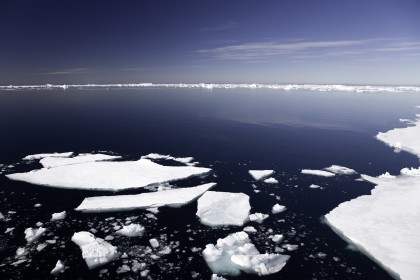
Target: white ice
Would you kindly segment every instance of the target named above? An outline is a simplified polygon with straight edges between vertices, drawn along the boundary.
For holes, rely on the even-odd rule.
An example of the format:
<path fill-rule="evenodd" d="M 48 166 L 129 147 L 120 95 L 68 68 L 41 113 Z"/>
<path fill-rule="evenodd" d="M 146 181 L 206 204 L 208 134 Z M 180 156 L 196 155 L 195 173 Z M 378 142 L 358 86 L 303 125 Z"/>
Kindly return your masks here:
<path fill-rule="evenodd" d="M 145 209 L 153 207 L 160 207 L 164 206 L 173 207 L 180 207 L 193 201 L 196 199 L 208 190 L 216 185 L 215 183 L 209 183 L 194 187 L 173 189 L 156 192 L 145 193 L 133 195 L 125 195 L 103 196 L 91 197 L 85 198 L 82 202 L 76 209 L 77 211 L 90 212 L 101 212 L 118 211 L 138 209 Z"/>
<path fill-rule="evenodd" d="M 39 160 L 46 157 L 60 157 L 58 158 L 65 157 L 69 157 L 73 155 L 73 152 L 67 152 L 63 153 L 45 153 L 39 154 L 29 155 L 23 158 L 23 160 Z"/>
<path fill-rule="evenodd" d="M 208 168 L 189 166 L 164 166 L 153 162 L 147 159 L 141 159 L 137 161 L 121 161 L 117 162 L 107 161 L 98 161 L 67 165 L 50 168 L 44 168 L 24 173 L 17 173 L 6 175 L 9 179 L 14 180 L 22 181 L 34 184 L 63 188 L 114 191 L 131 189 L 144 187 L 153 184 L 169 182 L 209 173 L 212 170 Z"/>
<path fill-rule="evenodd" d="M 225 280 L 227 279 L 221 276 L 219 276 L 216 274 L 212 274 L 211 279 L 212 280 Z"/>
<path fill-rule="evenodd" d="M 335 174 L 344 175 L 350 175 L 358 173 L 355 170 L 345 167 L 337 165 L 332 165 L 329 167 L 323 169 L 325 170 Z"/>
<path fill-rule="evenodd" d="M 26 239 L 28 244 L 30 244 L 36 241 L 45 233 L 46 229 L 47 228 L 40 227 L 38 228 L 28 228 L 24 231 L 25 235 L 25 239 Z"/>
<path fill-rule="evenodd" d="M 153 238 L 148 240 L 150 241 L 149 242 L 152 247 L 152 248 L 156 248 L 159 247 L 159 241 L 158 243 L 157 239 Z"/>
<path fill-rule="evenodd" d="M 286 207 L 282 205 L 276 204 L 272 207 L 272 214 L 275 214 L 280 213 L 286 210 Z"/>
<path fill-rule="evenodd" d="M 64 211 L 57 213 L 53 213 L 52 216 L 51 221 L 53 221 L 65 219 L 66 215 L 67 215 L 66 211 Z"/>
<path fill-rule="evenodd" d="M 309 187 L 309 188 L 316 189 L 320 188 L 320 186 L 315 184 L 311 184 Z"/>
<path fill-rule="evenodd" d="M 0 220 L 4 220 L 5 217 L 4 216 L 0 211 Z"/>
<path fill-rule="evenodd" d="M 96 238 L 92 233 L 84 231 L 74 233 L 71 240 L 79 246 L 82 251 L 82 256 L 86 263 L 89 269 L 93 269 L 97 267 L 101 266 L 117 258 L 118 256 L 117 248 L 100 238 Z"/>
<path fill-rule="evenodd" d="M 115 232 L 118 234 L 123 235 L 129 237 L 138 237 L 143 235 L 145 231 L 145 227 L 139 224 L 131 224 L 123 226 L 123 228 Z"/>
<path fill-rule="evenodd" d="M 257 231 L 254 227 L 250 226 L 246 226 L 248 227 L 244 227 L 243 230 L 244 232 L 251 233 L 256 233 Z"/>
<path fill-rule="evenodd" d="M 385 172 L 385 173 L 378 176 L 378 178 L 383 179 L 395 179 L 396 177 L 395 175 L 391 175 L 389 172 Z"/>
<path fill-rule="evenodd" d="M 270 176 L 274 173 L 274 170 L 249 170 L 249 174 L 257 181 Z"/>
<path fill-rule="evenodd" d="M 273 184 L 277 184 L 278 182 L 278 180 L 274 179 L 276 178 L 271 177 L 264 180 L 265 183 Z"/>
<path fill-rule="evenodd" d="M 60 273 L 64 272 L 65 267 L 64 263 L 60 260 L 58 260 L 55 267 L 50 273 L 50 274 L 54 275 L 58 275 Z"/>
<path fill-rule="evenodd" d="M 251 242 L 247 233 L 243 232 L 238 232 L 229 235 L 222 239 L 218 239 L 216 245 L 208 244 L 202 253 L 205 260 L 213 273 L 220 275 L 238 276 L 243 271 L 249 273 L 256 273 L 262 275 L 278 272 L 281 268 L 280 265 L 288 261 L 277 257 L 281 255 L 269 254 L 262 256 L 256 248 Z"/>
<path fill-rule="evenodd" d="M 249 196 L 243 193 L 236 193 L 222 192 L 208 191 L 198 199 L 197 215 L 202 223 L 209 226 L 219 226 L 232 225 L 241 226 L 246 222 L 251 208 L 249 201 Z"/>
<path fill-rule="evenodd" d="M 256 212 L 258 213 L 250 214 L 249 216 L 249 220 L 252 222 L 256 222 L 261 224 L 264 220 L 268 218 L 269 216 L 268 214 L 264 214 L 260 213 Z"/>
<path fill-rule="evenodd" d="M 335 176 L 335 174 L 331 172 L 320 170 L 304 169 L 300 172 L 303 174 L 306 174 L 320 176 L 327 177 L 331 177 Z"/>
<path fill-rule="evenodd" d="M 176 161 L 182 163 L 186 165 L 194 165 L 198 163 L 192 161 L 195 159 L 192 157 L 175 157 L 168 155 L 163 155 L 155 153 L 151 153 L 145 156 L 142 156 L 142 158 L 149 159 L 153 159 L 157 160 L 160 159 L 171 160 Z"/>
<path fill-rule="evenodd" d="M 420 176 L 420 167 L 418 168 L 405 168 L 401 169 L 400 173 L 403 175 L 412 176 Z"/>
<path fill-rule="evenodd" d="M 80 154 L 74 157 L 45 157 L 40 160 L 40 162 L 44 167 L 49 168 L 67 165 L 77 164 L 89 162 L 102 161 L 115 159 L 122 158 L 119 156 L 114 156 L 103 154 Z"/>

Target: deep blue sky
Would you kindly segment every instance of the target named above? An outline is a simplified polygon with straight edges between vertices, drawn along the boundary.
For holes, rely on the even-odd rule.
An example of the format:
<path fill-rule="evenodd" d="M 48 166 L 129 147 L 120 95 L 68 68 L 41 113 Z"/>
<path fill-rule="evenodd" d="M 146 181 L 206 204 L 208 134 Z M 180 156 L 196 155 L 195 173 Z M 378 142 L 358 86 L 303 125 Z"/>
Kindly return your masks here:
<path fill-rule="evenodd" d="M 372 84 L 411 84 L 420 85 L 420 0 L 264 0 L 158 1 L 87 0 L 81 1 L 5 0 L 0 2 L 0 84 L 88 83 L 165 82 L 198 82 L 327 83 Z"/>

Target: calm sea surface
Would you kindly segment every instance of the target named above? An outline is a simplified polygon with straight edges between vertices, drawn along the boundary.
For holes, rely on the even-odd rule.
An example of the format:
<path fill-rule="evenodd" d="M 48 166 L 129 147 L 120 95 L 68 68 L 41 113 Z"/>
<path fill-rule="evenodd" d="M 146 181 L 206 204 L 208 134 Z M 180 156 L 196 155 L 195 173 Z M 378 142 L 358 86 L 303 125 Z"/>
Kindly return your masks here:
<path fill-rule="evenodd" d="M 214 173 L 204 178 L 196 178 L 173 183 L 174 187 L 194 186 L 206 182 L 217 182 L 216 191 L 241 192 L 249 195 L 253 212 L 269 213 L 276 202 L 285 205 L 288 211 L 271 216 L 261 224 L 251 223 L 259 232 L 249 236 L 260 252 L 274 252 L 277 245 L 267 238 L 271 234 L 285 234 L 284 244 L 299 245 L 298 249 L 287 253 L 292 257 L 282 271 L 263 279 L 393 279 L 371 260 L 351 247 L 322 222 L 322 217 L 342 202 L 369 193 L 373 185 L 355 180 L 359 175 L 326 178 L 300 174 L 301 168 L 320 169 L 336 164 L 352 168 L 361 173 L 377 176 L 387 171 L 396 175 L 402 167 L 418 167 L 419 163 L 416 157 L 405 152 L 397 153 L 374 138 L 376 134 L 393 128 L 407 126 L 398 120 L 404 118 L 413 119 L 420 111 L 414 105 L 420 105 L 420 93 L 368 93 L 310 92 L 240 89 L 242 90 L 166 89 L 149 89 L 0 91 L 0 162 L 5 170 L 0 176 L 0 211 L 10 220 L 0 221 L 0 279 L 47 279 L 57 260 L 61 259 L 69 267 L 58 277 L 64 279 L 140 279 L 140 272 L 116 273 L 124 263 L 131 267 L 137 262 L 145 263 L 152 279 L 190 279 L 193 275 L 200 279 L 210 279 L 211 273 L 197 248 L 202 248 L 234 232 L 241 231 L 242 227 L 211 228 L 200 224 L 196 214 L 196 202 L 178 209 L 162 208 L 156 219 L 147 218 L 145 210 L 99 214 L 84 214 L 73 211 L 86 196 L 105 195 L 110 193 L 48 188 L 9 180 L 3 174 L 28 171 L 41 166 L 37 162 L 25 163 L 20 159 L 28 154 L 72 151 L 78 153 L 106 151 L 116 153 L 131 161 L 151 152 L 183 157 L 192 155 L 203 167 L 211 167 Z M 136 221 L 146 226 L 147 234 L 141 238 L 116 237 L 109 242 L 128 256 L 89 272 L 81 256 L 80 250 L 70 239 L 74 232 L 93 228 L 98 231 L 95 235 L 102 238 L 115 232 L 112 228 L 132 216 L 138 216 Z M 43 222 L 48 231 L 39 241 L 56 240 L 39 253 L 35 245 L 27 246 L 29 253 L 24 263 L 14 266 L 16 248 L 25 246 L 24 231 L 26 227 L 35 227 L 35 222 Z M 145 251 L 149 238 L 159 238 L 162 244 L 172 246 L 172 253 L 153 262 Z M 278 185 L 255 182 L 247 173 L 249 169 L 274 169 Z M 68 217 L 62 222 L 49 222 L 52 212 L 68 211 Z M 255 279 L 259 276 L 242 274 L 239 279 Z M 123 194 L 140 193 L 148 190 L 123 191 Z M 309 189 L 310 184 L 320 185 L 323 189 Z M 262 192 L 254 193 L 253 183 Z M 5 234 L 6 229 L 13 227 L 13 232 Z M 42 207 L 34 208 L 35 203 L 41 203 Z"/>

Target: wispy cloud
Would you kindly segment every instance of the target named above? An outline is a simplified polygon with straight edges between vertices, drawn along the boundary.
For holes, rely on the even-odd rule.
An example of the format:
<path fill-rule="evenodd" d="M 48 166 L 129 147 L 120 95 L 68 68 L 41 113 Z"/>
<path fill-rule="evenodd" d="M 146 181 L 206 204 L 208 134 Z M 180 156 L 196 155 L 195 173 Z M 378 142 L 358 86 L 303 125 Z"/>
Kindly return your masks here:
<path fill-rule="evenodd" d="M 75 74 L 79 74 L 90 73 L 92 69 L 88 68 L 64 68 L 66 69 L 61 69 L 53 71 L 41 73 L 41 74 L 50 75 L 58 75 Z"/>
<path fill-rule="evenodd" d="M 237 28 L 238 24 L 237 22 L 232 21 L 228 21 L 228 22 L 213 26 L 202 28 L 198 30 L 201 32 L 209 32 L 222 31 L 231 30 Z"/>

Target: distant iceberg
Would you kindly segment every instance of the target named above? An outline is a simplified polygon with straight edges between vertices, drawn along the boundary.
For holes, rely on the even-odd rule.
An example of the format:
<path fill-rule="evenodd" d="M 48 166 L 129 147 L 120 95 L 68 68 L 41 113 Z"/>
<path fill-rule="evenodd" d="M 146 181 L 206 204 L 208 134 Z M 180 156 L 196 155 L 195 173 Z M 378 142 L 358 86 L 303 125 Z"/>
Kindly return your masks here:
<path fill-rule="evenodd" d="M 303 90 L 307 91 L 330 92 L 354 92 L 358 93 L 379 92 L 420 92 L 420 87 L 410 86 L 371 86 L 367 85 L 363 86 L 351 85 L 331 85 L 309 84 L 229 84 L 207 83 L 155 83 L 130 83 L 126 84 L 89 84 L 55 85 L 51 84 L 39 85 L 18 85 L 0 86 L 0 90 L 49 90 L 60 89 L 65 90 L 69 89 L 104 88 L 190 88 L 213 89 L 266 89 L 288 91 L 299 91 Z"/>

